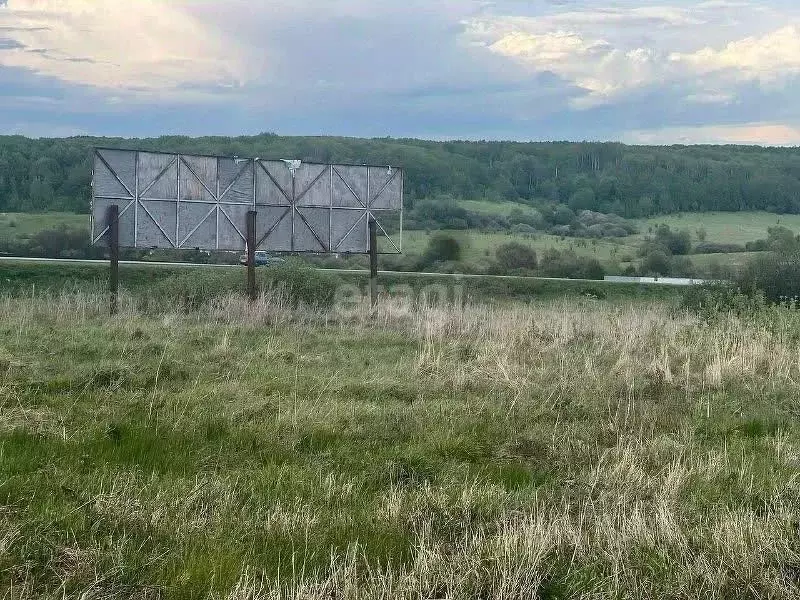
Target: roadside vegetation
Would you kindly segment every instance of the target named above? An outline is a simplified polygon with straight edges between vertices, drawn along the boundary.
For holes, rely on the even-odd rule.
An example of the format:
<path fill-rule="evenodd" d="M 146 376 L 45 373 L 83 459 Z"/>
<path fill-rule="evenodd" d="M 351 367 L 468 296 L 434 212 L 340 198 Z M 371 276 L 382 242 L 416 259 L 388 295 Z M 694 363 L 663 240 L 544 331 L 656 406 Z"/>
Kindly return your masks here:
<path fill-rule="evenodd" d="M 513 228 L 502 231 L 470 230 L 405 230 L 403 237 L 403 256 L 383 255 L 380 268 L 389 270 L 457 272 L 471 274 L 516 274 L 564 277 L 602 278 L 604 274 L 683 276 L 729 279 L 752 259 L 784 246 L 788 236 L 794 236 L 795 217 L 770 215 L 763 213 L 729 213 L 724 216 L 714 213 L 672 219 L 672 226 L 662 218 L 635 222 L 635 233 L 620 238 L 606 237 L 593 238 L 558 236 L 543 232 L 514 232 Z M 27 256 L 53 258 L 104 258 L 105 250 L 88 246 L 88 226 L 86 216 L 66 213 L 0 213 L 0 256 Z M 123 258 L 131 260 L 237 264 L 239 253 L 123 249 Z M 310 264 L 333 268 L 365 268 L 368 262 L 362 256 L 321 257 L 305 257 Z M 524 265 L 507 263 L 509 248 L 525 251 Z M 453 251 L 441 253 L 440 239 L 453 239 L 459 246 L 455 260 Z M 498 205 L 505 212 L 517 213 L 519 204 L 507 203 Z M 494 203 L 465 202 L 464 205 L 482 209 Z M 730 231 L 740 231 L 734 238 L 736 243 L 723 241 Z"/>

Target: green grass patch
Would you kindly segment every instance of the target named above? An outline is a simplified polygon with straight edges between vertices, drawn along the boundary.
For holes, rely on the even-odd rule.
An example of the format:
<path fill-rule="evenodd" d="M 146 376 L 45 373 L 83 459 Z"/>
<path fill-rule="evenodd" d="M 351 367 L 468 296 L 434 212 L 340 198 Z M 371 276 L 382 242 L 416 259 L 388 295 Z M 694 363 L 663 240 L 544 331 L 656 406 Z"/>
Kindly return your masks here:
<path fill-rule="evenodd" d="M 27 239 L 37 232 L 47 229 L 55 229 L 60 227 L 75 228 L 85 228 L 88 233 L 89 225 L 89 214 L 81 214 L 48 212 L 46 213 L 0 213 L 0 240 L 8 240 Z"/>
<path fill-rule="evenodd" d="M 131 303 L 114 319 L 81 303 L 79 292 L 5 298 L 0 308 L 0 594 L 17 597 L 279 597 L 387 598 L 656 597 L 730 596 L 733 589 L 749 589 L 759 596 L 796 598 L 800 584 L 785 573 L 798 560 L 796 461 L 800 438 L 796 417 L 798 339 L 778 333 L 797 326 L 796 310 L 773 310 L 758 322 L 726 317 L 702 324 L 664 304 L 576 300 L 435 307 L 385 300 L 374 314 L 367 307 L 318 309 L 267 300 L 252 306 L 234 295 L 223 307 L 175 302 L 144 310 Z M 170 286 L 169 270 L 159 285 Z"/>
<path fill-rule="evenodd" d="M 448 231 L 462 243 L 462 260 L 472 263 L 482 263 L 494 258 L 494 252 L 500 245 L 512 242 L 517 242 L 528 246 L 541 253 L 548 249 L 573 250 L 580 255 L 591 256 L 608 263 L 611 259 L 621 260 L 626 254 L 632 258 L 635 254 L 635 248 L 624 241 L 598 240 L 590 240 L 575 238 L 565 238 L 544 234 L 536 234 L 532 237 L 514 235 L 510 233 L 489 233 L 474 231 Z M 423 254 L 432 233 L 418 230 L 406 230 L 403 236 L 403 251 L 414 254 Z"/>
<path fill-rule="evenodd" d="M 767 229 L 776 226 L 783 226 L 795 231 L 800 231 L 800 215 L 780 215 L 763 212 L 699 212 L 662 216 L 636 221 L 642 232 L 646 233 L 649 227 L 665 224 L 674 229 L 688 229 L 697 241 L 697 231 L 702 228 L 706 231 L 708 242 L 739 244 L 743 245 L 749 242 L 767 238 Z"/>

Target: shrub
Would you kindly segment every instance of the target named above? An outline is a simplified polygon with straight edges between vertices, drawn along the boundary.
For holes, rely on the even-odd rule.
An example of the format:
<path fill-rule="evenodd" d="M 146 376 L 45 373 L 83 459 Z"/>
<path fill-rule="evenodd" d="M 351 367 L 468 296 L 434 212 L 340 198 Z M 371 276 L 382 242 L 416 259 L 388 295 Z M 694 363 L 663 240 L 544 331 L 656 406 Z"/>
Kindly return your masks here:
<path fill-rule="evenodd" d="M 294 306 L 303 305 L 322 308 L 331 306 L 334 301 L 339 280 L 331 274 L 322 272 L 295 261 L 287 261 L 263 270 L 262 286 L 266 290 L 279 290 L 284 294 L 284 298 Z"/>
<path fill-rule="evenodd" d="M 659 225 L 656 230 L 655 235 L 655 241 L 660 244 L 673 255 L 682 255 L 689 254 L 691 250 L 691 235 L 688 229 L 684 229 L 679 231 L 672 231 L 668 225 Z"/>
<path fill-rule="evenodd" d="M 495 252 L 495 271 L 502 273 L 508 273 L 521 270 L 534 270 L 537 266 L 537 255 L 534 249 L 524 244 L 516 242 L 510 242 L 498 246 Z"/>
<path fill-rule="evenodd" d="M 693 254 L 711 254 L 734 253 L 743 252 L 745 251 L 745 247 L 741 245 L 724 243 L 704 242 L 696 245 L 693 250 Z"/>
<path fill-rule="evenodd" d="M 770 248 L 769 241 L 765 239 L 762 239 L 754 241 L 745 243 L 745 248 L 747 252 L 759 252 L 768 251 Z"/>
<path fill-rule="evenodd" d="M 226 270 L 218 270 L 212 271 L 191 269 L 163 279 L 150 286 L 147 294 L 142 301 L 147 305 L 162 306 L 166 305 L 180 307 L 187 309 L 197 309 L 213 298 L 244 289 L 244 273 Z"/>
<path fill-rule="evenodd" d="M 737 285 L 731 284 L 716 283 L 704 285 L 691 286 L 685 291 L 681 303 L 681 308 L 695 313 L 705 318 L 712 318 L 721 313 L 732 313 L 741 316 L 748 315 L 758 311 L 765 307 L 766 303 L 763 294 L 759 292 L 744 294 Z"/>
<path fill-rule="evenodd" d="M 166 303 L 188 309 L 195 309 L 204 305 L 211 299 L 238 292 L 243 293 L 245 284 L 245 272 L 243 268 L 208 271 L 192 270 L 166 278 L 151 286 L 147 298 L 147 302 Z M 335 276 L 307 266 L 295 261 L 287 262 L 257 270 L 258 283 L 262 292 L 279 292 L 285 300 L 293 306 L 303 305 L 321 308 L 331 306 L 334 302 L 338 280 Z"/>
<path fill-rule="evenodd" d="M 455 262 L 459 261 L 461 257 L 462 251 L 460 242 L 454 236 L 443 233 L 437 233 L 431 237 L 422 258 L 422 267 L 426 267 L 434 264 L 438 262 L 446 262 L 450 261 Z"/>
<path fill-rule="evenodd" d="M 697 274 L 697 270 L 693 262 L 687 256 L 677 256 L 671 258 L 670 272 L 673 276 L 694 278 Z"/>
<path fill-rule="evenodd" d="M 793 253 L 789 254 L 770 254 L 753 258 L 741 272 L 738 283 L 741 289 L 749 293 L 762 292 L 767 300 L 774 303 L 791 300 L 796 301 L 800 296 L 800 253 Z"/>
<path fill-rule="evenodd" d="M 601 264 L 596 259 L 577 255 L 574 250 L 559 251 L 551 248 L 545 252 L 541 261 L 540 268 L 542 275 L 549 277 L 559 277 L 575 279 L 594 279 L 599 280 L 603 279 L 605 272 Z"/>
<path fill-rule="evenodd" d="M 647 254 L 642 262 L 641 271 L 643 275 L 660 276 L 666 276 L 672 273 L 672 257 L 665 251 L 657 249 L 652 249 Z"/>
<path fill-rule="evenodd" d="M 530 225 L 523 223 L 518 223 L 511 228 L 511 232 L 515 235 L 526 236 L 532 236 L 536 234 L 537 230 Z"/>
<path fill-rule="evenodd" d="M 554 224 L 559 225 L 565 226 L 571 224 L 575 219 L 575 213 L 568 207 L 563 205 L 559 205 L 556 209 L 553 215 L 552 219 Z"/>

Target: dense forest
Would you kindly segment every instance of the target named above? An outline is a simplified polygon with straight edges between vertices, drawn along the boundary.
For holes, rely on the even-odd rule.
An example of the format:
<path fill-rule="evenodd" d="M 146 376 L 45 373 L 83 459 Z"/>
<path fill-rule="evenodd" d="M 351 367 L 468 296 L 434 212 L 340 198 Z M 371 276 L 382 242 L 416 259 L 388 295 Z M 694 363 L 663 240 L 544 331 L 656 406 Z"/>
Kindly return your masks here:
<path fill-rule="evenodd" d="M 0 136 L 0 212 L 57 210 L 88 212 L 90 195 L 91 147 L 104 146 L 270 158 L 300 158 L 307 161 L 391 164 L 406 168 L 406 194 L 409 207 L 422 198 L 448 198 L 513 200 L 539 207 L 564 204 L 574 211 L 589 210 L 630 218 L 685 211 L 724 211 L 763 210 L 780 213 L 800 213 L 800 149 L 723 146 L 644 147 L 610 143 L 435 142 L 405 139 L 363 139 L 324 137 L 286 137 L 266 134 L 248 137 L 128 139 L 79 137 L 60 139 L 32 139 L 16 136 Z"/>

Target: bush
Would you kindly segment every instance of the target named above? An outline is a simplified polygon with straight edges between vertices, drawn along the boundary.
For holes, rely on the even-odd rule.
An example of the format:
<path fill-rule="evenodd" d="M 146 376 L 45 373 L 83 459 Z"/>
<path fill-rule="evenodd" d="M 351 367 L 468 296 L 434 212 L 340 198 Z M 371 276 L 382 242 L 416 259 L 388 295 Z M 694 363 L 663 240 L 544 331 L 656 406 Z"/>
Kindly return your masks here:
<path fill-rule="evenodd" d="M 797 301 L 800 297 L 800 253 L 790 254 L 770 254 L 753 258 L 742 271 L 738 282 L 741 289 L 748 293 L 762 292 L 769 302 Z"/>
<path fill-rule="evenodd" d="M 752 242 L 748 242 L 744 245 L 747 252 L 759 252 L 768 251 L 770 248 L 770 244 L 768 240 L 764 239 L 760 239 Z"/>
<path fill-rule="evenodd" d="M 566 226 L 571 224 L 575 219 L 575 213 L 568 207 L 563 205 L 559 205 L 555 210 L 553 215 L 552 220 L 555 225 L 559 225 Z"/>
<path fill-rule="evenodd" d="M 605 222 L 607 223 L 597 223 L 588 227 L 585 231 L 585 236 L 593 238 L 608 238 L 625 237 L 629 235 L 627 230 L 613 223 Z"/>
<path fill-rule="evenodd" d="M 659 225 L 656 230 L 655 237 L 655 241 L 660 244 L 673 255 L 685 255 L 690 253 L 691 249 L 691 235 L 688 229 L 684 229 L 679 231 L 672 231 L 668 225 Z"/>
<path fill-rule="evenodd" d="M 516 242 L 510 242 L 498 246 L 495 252 L 495 265 L 493 270 L 499 273 L 508 273 L 517 272 L 523 270 L 534 270 L 537 266 L 537 255 L 534 249 L 524 244 Z"/>
<path fill-rule="evenodd" d="M 29 256 L 49 258 L 100 258 L 104 252 L 103 248 L 90 246 L 90 235 L 87 228 L 71 228 L 63 225 L 56 228 L 41 230 L 32 235 L 29 239 L 23 238 L 15 238 L 3 240 L 0 244 L 0 252 L 20 256 Z"/>
<path fill-rule="evenodd" d="M 304 305 L 317 308 L 331 307 L 334 301 L 339 280 L 331 274 L 322 272 L 295 261 L 288 261 L 274 266 L 268 267 L 262 271 L 263 276 L 261 280 L 262 290 L 277 290 L 282 292 L 284 296 L 293 306 Z"/>
<path fill-rule="evenodd" d="M 572 250 L 559 251 L 551 248 L 545 252 L 541 262 L 540 271 L 544 276 L 551 277 L 577 279 L 589 279 L 602 280 L 605 274 L 603 267 L 596 259 L 578 255 Z"/>
<path fill-rule="evenodd" d="M 528 236 L 533 236 L 538 232 L 535 228 L 530 225 L 523 223 L 519 223 L 511 227 L 511 231 L 513 235 Z"/>
<path fill-rule="evenodd" d="M 681 308 L 695 313 L 705 318 L 712 318 L 721 313 L 731 313 L 741 316 L 751 314 L 760 310 L 766 305 L 764 296 L 759 292 L 747 294 L 743 293 L 738 286 L 731 284 L 709 284 L 700 286 L 690 286 L 683 295 Z"/>
<path fill-rule="evenodd" d="M 421 260 L 421 266 L 424 268 L 432 265 L 438 262 L 456 262 L 460 260 L 462 252 L 461 244 L 454 236 L 443 233 L 437 233 L 431 237 Z"/>
<path fill-rule="evenodd" d="M 151 286 L 147 298 L 147 302 L 166 303 L 188 309 L 196 309 L 206 304 L 209 300 L 233 293 L 245 293 L 245 269 L 208 270 L 192 270 L 166 278 Z M 258 284 L 262 292 L 280 292 L 284 299 L 293 306 L 303 305 L 322 308 L 331 306 L 334 302 L 338 281 L 336 277 L 294 261 L 287 262 L 257 270 Z"/>
<path fill-rule="evenodd" d="M 745 252 L 745 247 L 741 245 L 709 242 L 704 242 L 696 245 L 693 250 L 693 254 L 711 254 L 734 253 Z"/>
<path fill-rule="evenodd" d="M 687 256 L 677 256 L 671 258 L 670 272 L 673 276 L 693 278 L 697 275 L 697 270 L 693 262 Z"/>
<path fill-rule="evenodd" d="M 207 303 L 210 299 L 238 291 L 244 292 L 244 272 L 237 272 L 230 270 L 197 270 L 191 269 L 160 280 L 149 287 L 147 295 L 143 297 L 144 309 L 151 303 L 157 306 L 173 306 L 191 310 L 196 309 Z"/>
<path fill-rule="evenodd" d="M 672 258 L 668 253 L 663 250 L 655 249 L 651 249 L 647 254 L 642 262 L 641 269 L 641 274 L 652 276 L 669 276 L 672 272 Z"/>

